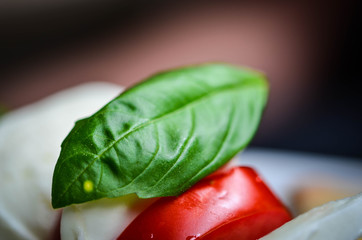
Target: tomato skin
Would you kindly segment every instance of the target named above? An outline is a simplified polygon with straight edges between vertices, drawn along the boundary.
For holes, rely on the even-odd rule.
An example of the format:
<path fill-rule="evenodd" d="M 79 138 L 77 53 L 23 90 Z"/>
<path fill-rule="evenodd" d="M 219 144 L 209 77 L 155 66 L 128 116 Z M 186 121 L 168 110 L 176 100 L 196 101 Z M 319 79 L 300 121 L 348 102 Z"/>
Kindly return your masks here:
<path fill-rule="evenodd" d="M 204 240 L 219 239 L 255 239 L 263 236 L 291 219 L 291 217 L 288 211 L 263 182 L 253 169 L 246 167 L 237 167 L 225 172 L 222 171 L 205 178 L 181 195 L 176 197 L 167 197 L 161 198 L 139 215 L 125 230 L 117 240 L 141 240 L 152 239 L 167 240 L 171 239 L 175 240 L 196 239 Z"/>
<path fill-rule="evenodd" d="M 231 222 L 231 223 L 224 225 L 213 231 L 207 234 L 203 237 L 197 238 L 199 240 L 243 240 L 258 239 L 264 236 L 285 223 L 288 218 L 290 221 L 290 215 L 288 212 L 281 209 L 276 210 L 268 211 L 253 214 Z"/>

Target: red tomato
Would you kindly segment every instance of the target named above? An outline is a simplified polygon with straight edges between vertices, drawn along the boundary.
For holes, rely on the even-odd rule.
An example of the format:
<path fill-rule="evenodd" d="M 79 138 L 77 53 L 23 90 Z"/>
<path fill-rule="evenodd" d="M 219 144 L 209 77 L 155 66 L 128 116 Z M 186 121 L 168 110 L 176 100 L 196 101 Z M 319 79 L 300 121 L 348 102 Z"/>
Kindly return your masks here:
<path fill-rule="evenodd" d="M 263 182 L 253 169 L 246 167 L 237 167 L 225 172 L 219 172 L 208 177 L 202 180 L 187 191 L 179 196 L 161 198 L 139 215 L 124 231 L 117 240 L 143 240 L 147 239 L 170 240 L 191 240 L 196 239 L 201 240 L 230 239 L 256 239 L 261 237 L 275 229 L 291 219 L 291 215 L 288 211 Z"/>

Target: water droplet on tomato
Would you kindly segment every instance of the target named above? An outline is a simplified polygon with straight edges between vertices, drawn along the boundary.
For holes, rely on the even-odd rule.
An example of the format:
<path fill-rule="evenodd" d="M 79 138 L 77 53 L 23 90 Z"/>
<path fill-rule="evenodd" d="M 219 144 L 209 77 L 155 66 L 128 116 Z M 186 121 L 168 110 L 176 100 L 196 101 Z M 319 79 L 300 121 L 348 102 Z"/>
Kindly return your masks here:
<path fill-rule="evenodd" d="M 154 239 L 154 234 L 152 233 L 143 233 L 142 235 L 142 239 L 145 240 L 150 239 Z"/>
<path fill-rule="evenodd" d="M 221 199 L 225 198 L 225 197 L 228 193 L 228 191 L 224 190 L 218 194 L 218 198 Z"/>
<path fill-rule="evenodd" d="M 186 240 L 197 240 L 200 235 L 201 234 L 196 234 L 198 235 L 192 235 L 187 237 Z"/>

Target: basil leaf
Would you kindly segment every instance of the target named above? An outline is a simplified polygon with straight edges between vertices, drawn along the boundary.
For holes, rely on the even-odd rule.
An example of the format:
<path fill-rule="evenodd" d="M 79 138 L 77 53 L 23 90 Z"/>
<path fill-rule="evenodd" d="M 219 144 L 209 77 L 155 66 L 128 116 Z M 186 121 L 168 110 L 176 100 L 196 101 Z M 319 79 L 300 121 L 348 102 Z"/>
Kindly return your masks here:
<path fill-rule="evenodd" d="M 75 203 L 80 203 L 105 197 L 111 198 L 133 193 L 143 198 L 177 195 L 183 192 L 202 178 L 216 170 L 247 145 L 257 128 L 266 102 L 268 87 L 263 75 L 257 72 L 239 68 L 224 64 L 209 64 L 189 67 L 161 73 L 151 77 L 146 81 L 128 90 L 111 101 L 91 117 L 78 121 L 63 143 L 60 155 L 53 174 L 52 201 L 54 209 Z"/>

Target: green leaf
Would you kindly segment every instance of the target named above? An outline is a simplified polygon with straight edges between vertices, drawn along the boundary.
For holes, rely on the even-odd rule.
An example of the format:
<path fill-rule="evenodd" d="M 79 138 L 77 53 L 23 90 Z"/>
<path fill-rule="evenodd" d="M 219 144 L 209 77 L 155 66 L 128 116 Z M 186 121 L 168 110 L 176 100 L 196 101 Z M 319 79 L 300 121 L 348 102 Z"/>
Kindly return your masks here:
<path fill-rule="evenodd" d="M 261 73 L 224 64 L 209 64 L 189 67 L 161 73 L 151 77 L 146 81 L 128 90 L 110 102 L 91 117 L 78 121 L 63 143 L 60 155 L 53 174 L 52 203 L 55 209 L 75 203 L 80 203 L 101 198 L 111 198 L 133 193 L 143 198 L 177 195 L 183 192 L 202 178 L 216 170 L 246 146 L 257 129 L 267 98 L 268 87 L 264 77 Z"/>

